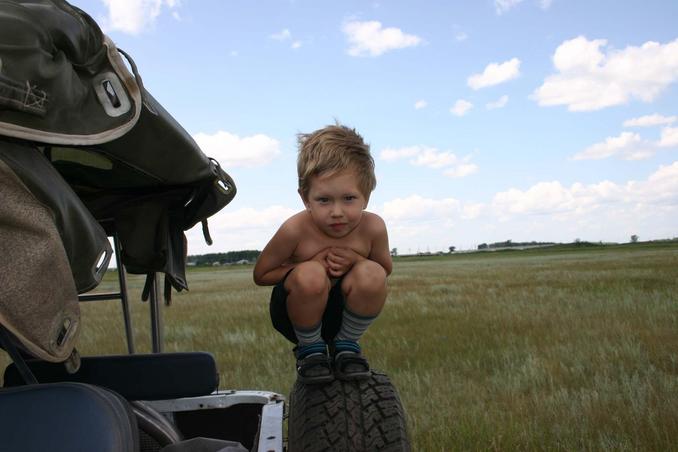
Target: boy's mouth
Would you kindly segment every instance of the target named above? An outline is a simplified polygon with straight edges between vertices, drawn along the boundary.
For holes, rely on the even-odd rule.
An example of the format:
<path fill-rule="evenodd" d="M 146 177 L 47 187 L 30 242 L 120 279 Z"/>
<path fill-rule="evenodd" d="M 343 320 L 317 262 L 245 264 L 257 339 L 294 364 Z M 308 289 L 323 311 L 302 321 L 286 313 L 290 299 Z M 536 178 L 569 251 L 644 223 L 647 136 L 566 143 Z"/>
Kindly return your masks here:
<path fill-rule="evenodd" d="M 341 229 L 347 224 L 344 223 L 334 223 L 330 224 L 330 226 L 331 228 L 336 230 Z"/>

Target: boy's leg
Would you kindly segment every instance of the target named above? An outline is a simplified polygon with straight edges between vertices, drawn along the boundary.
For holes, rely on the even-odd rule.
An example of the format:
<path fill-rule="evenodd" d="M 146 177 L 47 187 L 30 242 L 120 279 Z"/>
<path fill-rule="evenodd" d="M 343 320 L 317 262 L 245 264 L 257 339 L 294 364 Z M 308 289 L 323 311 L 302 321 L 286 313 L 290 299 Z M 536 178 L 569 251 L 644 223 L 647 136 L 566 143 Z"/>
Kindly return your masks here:
<path fill-rule="evenodd" d="M 305 383 L 317 383 L 331 381 L 333 377 L 328 361 L 326 345 L 321 336 L 322 316 L 326 306 L 330 285 L 324 267 L 319 263 L 311 261 L 298 264 L 285 280 L 284 286 L 287 293 L 287 312 L 298 342 L 294 352 L 297 359 L 297 369 L 300 380 Z"/>
<path fill-rule="evenodd" d="M 342 281 L 342 289 L 345 301 L 341 326 L 333 344 L 337 374 L 347 379 L 369 377 L 369 366 L 361 354 L 358 341 L 382 309 L 386 299 L 387 290 L 386 285 L 386 272 L 378 263 L 368 260 L 356 263 Z"/>
<path fill-rule="evenodd" d="M 290 321 L 295 328 L 308 329 L 319 325 L 326 305 L 330 287 L 330 283 L 323 265 L 314 261 L 308 261 L 297 265 L 286 279 L 284 285 L 287 292 L 287 310 Z"/>

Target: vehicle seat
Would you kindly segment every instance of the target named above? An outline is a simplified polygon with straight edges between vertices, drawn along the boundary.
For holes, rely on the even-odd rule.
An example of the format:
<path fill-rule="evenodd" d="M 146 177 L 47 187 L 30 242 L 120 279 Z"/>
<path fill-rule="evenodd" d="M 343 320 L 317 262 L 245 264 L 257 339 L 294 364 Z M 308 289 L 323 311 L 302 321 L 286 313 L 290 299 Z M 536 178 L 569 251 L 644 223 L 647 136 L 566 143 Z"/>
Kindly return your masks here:
<path fill-rule="evenodd" d="M 218 388 L 219 378 L 214 356 L 205 352 L 178 352 L 176 353 L 117 355 L 82 357 L 79 370 L 72 374 L 68 373 L 63 364 L 46 362 L 39 360 L 25 360 L 28 366 L 39 382 L 48 383 L 67 381 L 91 384 L 104 387 L 114 391 L 129 400 L 156 400 L 209 395 Z M 4 371 L 4 387 L 10 387 L 25 384 L 15 364 L 10 364 Z"/>
<path fill-rule="evenodd" d="M 52 452 L 89 451 L 108 452 L 139 452 L 139 438 L 136 418 L 128 403 L 115 393 L 99 387 L 77 383 L 58 383 L 22 386 L 0 390 L 0 438 L 1 450 L 9 452 L 42 452 L 48 450 Z"/>

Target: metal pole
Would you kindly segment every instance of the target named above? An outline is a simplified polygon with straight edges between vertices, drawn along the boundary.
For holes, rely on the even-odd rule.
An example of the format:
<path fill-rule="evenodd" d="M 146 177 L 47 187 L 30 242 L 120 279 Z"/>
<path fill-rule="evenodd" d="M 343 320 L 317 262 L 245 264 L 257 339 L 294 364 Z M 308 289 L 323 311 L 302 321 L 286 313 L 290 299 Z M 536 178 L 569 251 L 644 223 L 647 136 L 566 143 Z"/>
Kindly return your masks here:
<path fill-rule="evenodd" d="M 162 313 L 160 307 L 158 289 L 158 274 L 154 273 L 151 283 L 150 292 L 150 308 L 151 324 L 152 346 L 152 353 L 162 353 L 163 349 L 162 336 L 163 338 L 162 323 Z"/>
<path fill-rule="evenodd" d="M 134 354 L 135 350 L 132 323 L 130 313 L 126 280 L 126 275 L 121 256 L 121 247 L 116 233 L 113 238 L 120 290 L 120 296 L 122 307 L 127 342 L 128 352 L 130 354 Z"/>

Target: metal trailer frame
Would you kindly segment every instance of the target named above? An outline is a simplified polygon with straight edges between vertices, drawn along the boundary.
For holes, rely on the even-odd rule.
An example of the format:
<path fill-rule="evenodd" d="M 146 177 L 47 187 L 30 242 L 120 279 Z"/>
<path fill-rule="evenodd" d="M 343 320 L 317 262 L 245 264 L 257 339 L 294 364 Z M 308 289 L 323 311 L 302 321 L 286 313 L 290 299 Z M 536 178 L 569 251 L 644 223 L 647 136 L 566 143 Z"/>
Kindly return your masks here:
<path fill-rule="evenodd" d="M 144 401 L 138 402 L 150 407 L 161 414 L 174 424 L 179 413 L 184 413 L 217 410 L 224 410 L 236 408 L 240 405 L 262 405 L 257 435 L 257 452 L 284 452 L 283 442 L 284 396 L 275 392 L 250 390 L 218 390 L 211 394 L 204 396 L 162 400 Z M 119 291 L 111 292 L 79 295 L 79 301 L 84 302 L 114 300 L 121 301 L 128 353 L 135 354 L 135 348 L 129 302 L 126 273 L 121 258 L 119 237 L 113 235 L 113 243 L 118 275 Z M 163 320 L 158 291 L 158 274 L 155 274 L 151 282 L 149 302 L 153 353 L 162 353 L 164 336 Z"/>

